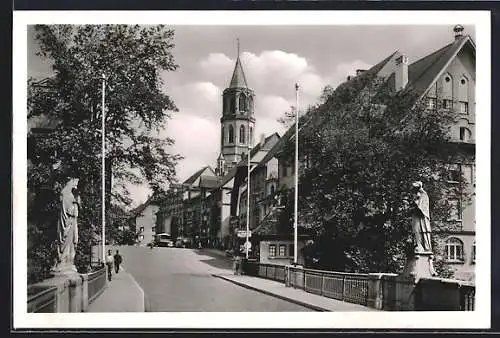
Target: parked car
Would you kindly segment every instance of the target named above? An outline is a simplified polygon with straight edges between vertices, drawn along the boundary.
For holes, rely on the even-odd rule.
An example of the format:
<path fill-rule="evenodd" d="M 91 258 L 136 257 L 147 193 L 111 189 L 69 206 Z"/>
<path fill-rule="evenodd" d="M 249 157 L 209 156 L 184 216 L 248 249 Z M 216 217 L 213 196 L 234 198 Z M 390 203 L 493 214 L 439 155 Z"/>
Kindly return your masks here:
<path fill-rule="evenodd" d="M 170 247 L 174 247 L 175 245 L 174 241 L 169 234 L 165 233 L 163 233 L 155 236 L 155 240 L 156 246 Z"/>
<path fill-rule="evenodd" d="M 189 238 L 180 236 L 176 239 L 175 243 L 175 247 L 180 248 L 190 248 L 191 246 L 191 241 Z"/>

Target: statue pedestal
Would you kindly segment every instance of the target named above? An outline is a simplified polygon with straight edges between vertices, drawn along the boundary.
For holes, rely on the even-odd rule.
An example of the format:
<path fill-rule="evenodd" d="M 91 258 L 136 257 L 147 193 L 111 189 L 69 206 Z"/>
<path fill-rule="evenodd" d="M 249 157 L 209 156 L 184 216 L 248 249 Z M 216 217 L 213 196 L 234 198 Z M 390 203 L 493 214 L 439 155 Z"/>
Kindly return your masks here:
<path fill-rule="evenodd" d="M 436 275 L 433 265 L 433 252 L 421 252 L 419 253 L 415 253 L 414 256 L 409 258 L 403 271 L 402 275 L 414 278 L 417 283 L 420 278 L 425 278 L 432 277 Z"/>
<path fill-rule="evenodd" d="M 59 272 L 55 272 L 53 277 L 38 283 L 34 286 L 51 287 L 56 287 L 57 289 L 56 312 L 81 312 L 86 309 L 87 305 L 83 298 L 88 297 L 87 284 L 87 279 L 83 278 L 79 273 L 72 271 Z"/>

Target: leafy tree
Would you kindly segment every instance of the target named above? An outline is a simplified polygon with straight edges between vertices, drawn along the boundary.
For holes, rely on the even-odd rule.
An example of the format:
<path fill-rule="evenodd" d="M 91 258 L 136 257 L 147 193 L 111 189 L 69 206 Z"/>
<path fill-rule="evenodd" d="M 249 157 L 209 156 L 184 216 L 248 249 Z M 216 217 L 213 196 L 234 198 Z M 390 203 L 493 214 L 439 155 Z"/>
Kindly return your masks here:
<path fill-rule="evenodd" d="M 448 209 L 445 198 L 451 193 L 461 195 L 464 200 L 469 196 L 464 184 L 451 187 L 446 184 L 447 164 L 459 162 L 463 153 L 457 144 L 450 142 L 449 128 L 454 121 L 453 112 L 440 108 L 433 111 L 426 109 L 425 104 L 411 91 L 393 92 L 386 81 L 366 72 L 332 91 L 329 87 L 325 89 L 322 102 L 316 106 L 310 107 L 299 123 L 299 154 L 301 161 L 299 188 L 299 221 L 314 229 L 317 234 L 316 249 L 321 257 L 321 264 L 331 269 L 361 272 L 400 272 L 406 259 L 413 251 L 411 220 L 409 210 L 413 197 L 410 193 L 412 181 L 420 180 L 429 195 L 433 230 L 445 229 Z M 293 158 L 295 138 L 285 145 L 284 158 Z"/>
<path fill-rule="evenodd" d="M 30 162 L 28 173 L 28 189 L 38 195 L 43 187 L 56 192 L 40 206 L 31 208 L 29 218 L 34 220 L 32 234 L 46 231 L 39 219 L 42 212 L 47 219 L 58 213 L 57 192 L 68 176 L 80 177 L 83 208 L 80 219 L 80 242 L 76 259 L 81 270 L 85 270 L 92 241 L 92 234 L 101 222 L 101 122 L 102 102 L 101 77 L 104 73 L 107 77 L 105 95 L 107 181 L 113 174 L 113 191 L 108 187 L 106 194 L 107 201 L 113 200 L 122 205 L 130 203 L 126 183 L 148 183 L 153 189 L 175 178 L 175 166 L 181 156 L 167 152 L 174 140 L 170 138 L 160 138 L 159 133 L 176 107 L 165 91 L 166 87 L 162 77 L 163 72 L 177 70 L 172 53 L 174 31 L 163 26 L 113 25 L 37 25 L 35 29 L 41 57 L 48 59 L 52 65 L 52 76 L 42 81 L 28 80 L 28 119 L 45 118 L 53 124 L 53 131 L 47 135 L 28 133 L 28 158 Z M 38 250 L 50 250 L 50 239 L 44 239 Z M 59 171 L 54 170 L 54 163 L 61 163 Z M 56 227 L 52 220 L 47 223 L 49 228 Z M 38 253 L 30 251 L 31 257 L 38 262 L 35 258 Z"/>

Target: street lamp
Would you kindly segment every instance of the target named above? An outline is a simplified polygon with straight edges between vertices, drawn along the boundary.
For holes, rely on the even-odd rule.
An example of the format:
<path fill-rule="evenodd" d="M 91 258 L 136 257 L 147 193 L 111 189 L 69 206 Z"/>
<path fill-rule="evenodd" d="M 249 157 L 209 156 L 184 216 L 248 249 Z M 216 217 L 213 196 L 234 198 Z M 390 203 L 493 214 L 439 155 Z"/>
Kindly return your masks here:
<path fill-rule="evenodd" d="M 295 187 L 294 192 L 295 196 L 294 211 L 294 264 L 297 264 L 298 252 L 297 244 L 298 230 L 298 175 L 298 133 L 299 111 L 298 107 L 299 103 L 299 86 L 297 82 L 295 85 L 296 94 L 295 117 Z"/>
<path fill-rule="evenodd" d="M 101 127 L 102 157 L 101 167 L 102 173 L 101 172 L 102 186 L 102 244 L 102 258 L 104 263 L 106 260 L 106 253 L 105 230 L 105 171 L 105 94 L 106 80 L 106 76 L 103 72 L 102 77 L 102 112 Z"/>
<path fill-rule="evenodd" d="M 249 231 L 250 211 L 250 155 L 251 151 L 250 144 L 248 141 L 248 145 L 247 176 L 247 215 L 246 220 L 247 218 L 246 225 L 246 238 L 245 247 L 246 257 L 248 260 L 249 252 L 249 244 L 248 246 L 249 240 Z"/>

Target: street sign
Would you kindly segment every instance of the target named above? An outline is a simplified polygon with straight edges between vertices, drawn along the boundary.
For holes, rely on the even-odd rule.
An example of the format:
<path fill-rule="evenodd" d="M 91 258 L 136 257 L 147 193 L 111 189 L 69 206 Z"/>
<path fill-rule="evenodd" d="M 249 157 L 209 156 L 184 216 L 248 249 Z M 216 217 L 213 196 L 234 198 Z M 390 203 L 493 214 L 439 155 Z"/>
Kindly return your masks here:
<path fill-rule="evenodd" d="M 245 248 L 249 250 L 251 249 L 252 245 L 250 241 L 246 241 L 248 242 L 245 242 Z"/>
<path fill-rule="evenodd" d="M 246 236 L 247 232 L 244 230 L 238 230 L 237 233 L 237 237 L 240 238 L 246 238 Z M 249 237 L 251 237 L 251 231 L 248 232 L 248 238 Z"/>

